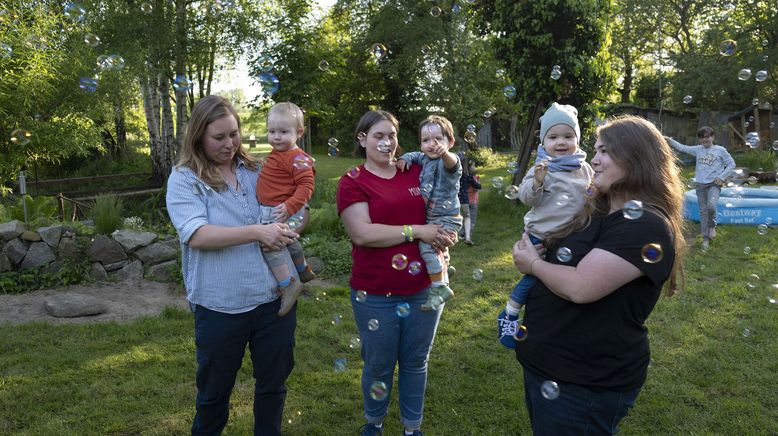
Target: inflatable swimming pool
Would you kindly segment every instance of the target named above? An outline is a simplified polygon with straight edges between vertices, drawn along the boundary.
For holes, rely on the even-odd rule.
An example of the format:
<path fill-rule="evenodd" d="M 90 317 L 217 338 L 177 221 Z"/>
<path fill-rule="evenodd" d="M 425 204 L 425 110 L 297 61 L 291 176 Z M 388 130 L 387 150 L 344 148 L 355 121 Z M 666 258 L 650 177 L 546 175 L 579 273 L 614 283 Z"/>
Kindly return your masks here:
<path fill-rule="evenodd" d="M 770 224 L 778 223 L 778 189 L 771 188 L 748 188 L 737 187 L 733 188 L 723 188 L 717 206 L 717 224 L 740 224 L 747 225 Z M 684 199 L 684 218 L 699 222 L 699 206 L 695 190 L 685 192 Z"/>

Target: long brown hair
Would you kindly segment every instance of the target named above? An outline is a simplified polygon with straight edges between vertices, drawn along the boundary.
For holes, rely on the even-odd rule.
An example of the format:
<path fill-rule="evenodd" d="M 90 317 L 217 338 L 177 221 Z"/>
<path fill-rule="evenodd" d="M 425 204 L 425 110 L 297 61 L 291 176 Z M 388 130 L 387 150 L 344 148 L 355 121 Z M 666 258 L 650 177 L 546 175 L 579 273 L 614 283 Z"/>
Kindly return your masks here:
<path fill-rule="evenodd" d="M 683 260 L 686 249 L 686 243 L 683 234 L 682 206 L 684 189 L 674 155 L 659 130 L 650 122 L 642 118 L 634 116 L 621 116 L 608 121 L 597 129 L 596 135 L 606 145 L 609 156 L 624 172 L 624 177 L 611 185 L 608 193 L 597 192 L 587 201 L 584 207 L 569 224 L 548 239 L 552 241 L 562 238 L 589 225 L 593 214 L 609 214 L 611 197 L 640 200 L 646 209 L 652 211 L 664 219 L 671 233 L 675 251 L 674 264 L 669 278 L 665 284 L 665 295 L 669 296 L 674 294 L 677 288 L 682 289 L 684 283 Z"/>
<path fill-rule="evenodd" d="M 240 118 L 233 106 L 227 99 L 216 95 L 209 95 L 199 100 L 193 108 L 191 117 L 187 126 L 187 131 L 180 152 L 180 157 L 176 168 L 183 166 L 191 169 L 197 176 L 201 180 L 217 191 L 223 191 L 227 189 L 227 185 L 218 170 L 217 166 L 206 157 L 201 140 L 205 134 L 208 125 L 226 116 L 232 115 L 236 120 L 240 134 Z M 239 158 L 245 162 L 246 166 L 253 170 L 258 168 L 257 162 L 241 144 L 236 151 L 235 160 Z"/>

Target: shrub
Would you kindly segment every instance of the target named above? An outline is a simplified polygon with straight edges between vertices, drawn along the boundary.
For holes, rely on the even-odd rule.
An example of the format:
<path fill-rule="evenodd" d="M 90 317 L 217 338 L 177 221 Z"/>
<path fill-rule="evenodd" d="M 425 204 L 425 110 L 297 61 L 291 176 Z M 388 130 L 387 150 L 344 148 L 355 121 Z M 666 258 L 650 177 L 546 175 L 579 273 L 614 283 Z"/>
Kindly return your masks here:
<path fill-rule="evenodd" d="M 317 174 L 315 180 L 315 189 L 314 194 L 309 204 L 313 208 L 317 208 L 323 205 L 334 205 L 336 201 L 336 197 L 338 184 L 338 180 L 326 178 Z"/>
<path fill-rule="evenodd" d="M 21 221 L 25 221 L 25 205 L 26 203 L 27 222 L 37 224 L 37 226 L 47 225 L 50 221 L 55 219 L 58 213 L 58 209 L 56 201 L 53 197 L 44 197 L 46 196 L 33 197 L 26 195 L 19 198 L 16 204 L 8 207 L 9 218 Z"/>
<path fill-rule="evenodd" d="M 89 267 L 89 263 L 84 260 L 80 261 L 65 261 L 59 271 L 52 273 L 48 273 L 42 274 L 40 268 L 36 269 L 27 269 L 19 271 L 6 272 L 0 275 L 0 292 L 8 294 L 15 294 L 33 291 L 40 289 L 64 286 L 81 283 L 86 280 Z"/>
<path fill-rule="evenodd" d="M 310 234 L 329 237 L 335 239 L 346 239 L 347 235 L 339 217 L 337 213 L 336 205 L 332 202 L 327 204 L 323 204 L 319 207 L 310 209 L 310 219 L 305 231 L 306 234 Z"/>
<path fill-rule="evenodd" d="M 307 257 L 314 256 L 321 258 L 324 264 L 324 269 L 320 275 L 323 277 L 336 277 L 351 273 L 351 245 L 349 239 L 334 239 L 326 235 L 312 234 L 301 239 L 302 244 Z"/>
<path fill-rule="evenodd" d="M 122 215 L 123 201 L 119 197 L 114 194 L 105 194 L 97 197 L 92 207 L 91 216 L 95 225 L 95 229 L 98 234 L 104 234 L 109 235 L 114 231 L 122 227 L 123 223 Z"/>
<path fill-rule="evenodd" d="M 738 166 L 746 167 L 753 171 L 763 170 L 764 171 L 772 171 L 776 170 L 776 154 L 769 150 L 754 150 L 741 154 L 733 155 L 733 158 Z"/>
<path fill-rule="evenodd" d="M 501 160 L 498 154 L 491 149 L 486 147 L 479 147 L 479 148 L 467 151 L 467 156 L 469 160 L 474 162 L 477 167 L 495 166 L 499 164 Z"/>

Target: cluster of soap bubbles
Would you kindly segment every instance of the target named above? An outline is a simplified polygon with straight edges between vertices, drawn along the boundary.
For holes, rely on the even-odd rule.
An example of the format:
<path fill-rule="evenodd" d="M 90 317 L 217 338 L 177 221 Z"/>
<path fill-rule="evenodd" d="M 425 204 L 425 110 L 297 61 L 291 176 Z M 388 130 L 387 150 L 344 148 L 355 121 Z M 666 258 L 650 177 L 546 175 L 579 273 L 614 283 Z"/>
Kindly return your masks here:
<path fill-rule="evenodd" d="M 759 133 L 755 131 L 751 132 L 746 133 L 745 141 L 748 146 L 752 149 L 756 149 L 760 147 L 761 142 Z"/>
<path fill-rule="evenodd" d="M 561 76 L 562 75 L 561 68 L 559 65 L 554 65 L 551 71 L 550 76 L 552 80 L 558 80 Z"/>

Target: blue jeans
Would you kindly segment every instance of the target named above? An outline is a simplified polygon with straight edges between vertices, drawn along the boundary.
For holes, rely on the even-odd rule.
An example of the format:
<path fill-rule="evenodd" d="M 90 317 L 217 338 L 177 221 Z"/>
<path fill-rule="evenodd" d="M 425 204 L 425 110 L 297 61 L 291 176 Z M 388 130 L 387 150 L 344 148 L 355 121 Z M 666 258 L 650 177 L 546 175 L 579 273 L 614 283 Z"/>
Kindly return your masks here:
<path fill-rule="evenodd" d="M 721 190 L 721 187 L 712 182 L 707 184 L 697 184 L 695 189 L 698 201 L 700 215 L 701 233 L 704 238 L 709 238 L 711 229 L 715 229 L 716 225 L 717 206 Z"/>
<path fill-rule="evenodd" d="M 524 367 L 525 400 L 534 436 L 555 435 L 612 435 L 618 432 L 617 426 L 634 405 L 640 389 L 626 392 L 606 391 L 594 391 L 577 385 L 558 382 L 559 396 L 553 400 L 546 399 L 541 393 L 541 385 L 546 379 Z"/>
<path fill-rule="evenodd" d="M 428 361 L 437 327 L 445 304 L 441 304 L 439 309 L 431 311 L 421 311 L 420 306 L 427 300 L 428 288 L 414 295 L 400 296 L 368 295 L 364 302 L 356 302 L 356 291 L 352 289 L 351 294 L 352 307 L 362 343 L 361 356 L 364 362 L 361 381 L 365 415 L 368 422 L 379 425 L 387 414 L 391 395 L 394 369 L 399 363 L 398 383 L 401 423 L 408 428 L 420 428 L 422 420 L 427 377 Z M 376 400 L 370 396 L 371 385 L 377 381 L 384 382 L 388 391 L 385 398 Z M 397 316 L 397 305 L 404 302 L 410 304 L 410 314 L 404 318 Z M 368 322 L 372 319 L 378 320 L 379 328 L 373 332 L 368 329 Z"/>
<path fill-rule="evenodd" d="M 529 290 L 534 286 L 537 281 L 536 277 L 528 274 L 523 276 L 521 280 L 517 284 L 512 291 L 510 298 L 516 302 L 522 305 L 526 304 L 528 297 Z M 530 239 L 533 244 L 538 244 L 542 242 L 542 240 L 534 236 L 530 235 Z"/>
<path fill-rule="evenodd" d="M 281 299 L 261 305 L 249 312 L 237 314 L 228 314 L 210 310 L 199 305 L 195 307 L 195 332 L 196 354 L 198 366 L 196 376 L 197 391 L 196 404 L 196 413 L 192 426 L 192 435 L 220 435 L 227 423 L 229 412 L 229 401 L 238 371 L 241 366 L 247 343 L 251 352 L 255 382 L 254 403 L 254 435 L 280 435 L 283 410 L 287 389 L 285 383 L 294 365 L 293 347 L 296 322 L 296 308 L 284 317 L 278 317 Z"/>

